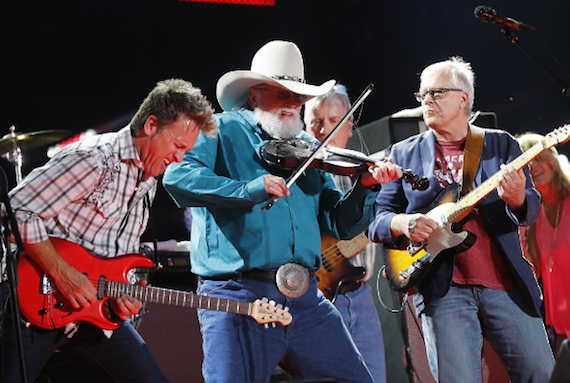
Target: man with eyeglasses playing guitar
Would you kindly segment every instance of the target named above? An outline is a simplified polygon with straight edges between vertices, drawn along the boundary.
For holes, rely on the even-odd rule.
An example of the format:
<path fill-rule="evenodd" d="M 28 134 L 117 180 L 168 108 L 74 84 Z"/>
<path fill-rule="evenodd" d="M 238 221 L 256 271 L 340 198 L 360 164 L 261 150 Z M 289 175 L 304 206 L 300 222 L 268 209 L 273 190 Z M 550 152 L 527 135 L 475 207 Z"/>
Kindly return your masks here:
<path fill-rule="evenodd" d="M 395 145 L 391 154 L 395 163 L 430 178 L 430 187 L 421 193 L 412 192 L 410 187 L 398 181 L 383 186 L 377 198 L 378 209 L 375 221 L 369 227 L 369 239 L 395 248 L 387 257 L 387 275 L 396 290 L 415 290 L 414 300 L 417 315 L 421 316 L 430 370 L 438 382 L 480 382 L 483 336 L 487 339 L 501 358 L 513 382 L 547 382 L 553 369 L 553 359 L 540 315 L 541 293 L 528 263 L 522 256 L 518 227 L 534 223 L 538 217 L 540 196 L 533 186 L 528 170 L 524 163 L 516 168 L 511 162 L 522 154 L 517 141 L 507 132 L 479 128 L 469 124 L 474 98 L 474 74 L 469 63 L 455 57 L 429 66 L 421 74 L 420 91 L 414 95 L 422 105 L 424 121 L 430 129 Z M 474 190 L 456 203 L 460 187 L 462 195 Z"/>

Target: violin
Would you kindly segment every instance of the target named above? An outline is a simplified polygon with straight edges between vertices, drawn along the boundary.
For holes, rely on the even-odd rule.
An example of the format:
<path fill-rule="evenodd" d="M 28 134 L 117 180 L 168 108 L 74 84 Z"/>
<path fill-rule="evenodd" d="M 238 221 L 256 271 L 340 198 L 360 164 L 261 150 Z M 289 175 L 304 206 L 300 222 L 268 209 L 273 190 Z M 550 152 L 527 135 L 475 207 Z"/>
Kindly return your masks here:
<path fill-rule="evenodd" d="M 323 171 L 342 176 L 352 176 L 366 171 L 371 167 L 376 166 L 377 161 L 357 151 L 329 146 L 321 150 L 309 165 L 309 167 L 322 169 Z M 319 142 L 313 142 L 298 138 L 290 140 L 274 140 L 270 141 L 263 146 L 260 151 L 262 158 L 269 166 L 283 170 L 294 170 L 299 168 L 314 151 Z M 412 190 L 426 190 L 429 185 L 429 180 L 426 178 L 421 178 L 415 174 L 409 169 L 402 169 L 403 176 L 402 177 L 406 182 L 412 185 Z"/>
<path fill-rule="evenodd" d="M 304 160 L 300 160 L 300 165 L 294 171 L 287 181 L 286 185 L 289 189 L 306 169 L 320 156 L 324 159 L 330 156 L 330 149 L 327 149 L 327 145 L 338 130 L 364 101 L 371 92 L 373 88 L 373 84 L 369 84 L 352 106 L 323 141 L 311 151 L 307 150 L 307 156 L 304 157 Z M 402 170 L 407 174 L 401 178 L 407 177 L 405 180 L 413 184 L 414 189 L 421 190 L 425 190 L 429 185 L 428 179 L 420 179 L 408 170 Z M 290 163 L 291 158 L 303 158 L 303 156 L 295 156 L 291 157 L 269 159 L 279 166 L 284 166 L 285 163 Z M 364 161 L 359 161 L 366 166 L 359 171 L 361 172 L 371 166 L 375 166 L 375 161 L 371 159 Z M 277 197 L 272 196 L 263 209 L 269 209 L 277 202 Z M 261 151 L 263 152 L 273 152 L 272 146 L 280 146 L 275 143 L 271 146 L 267 147 L 271 142 L 263 147 L 267 149 Z M 287 145 L 282 145 L 282 147 L 287 147 Z M 338 149 L 335 154 L 339 154 Z M 301 146 L 310 144 L 301 144 Z M 364 155 L 360 153 L 364 158 Z M 329 170 L 330 168 L 327 164 Z"/>

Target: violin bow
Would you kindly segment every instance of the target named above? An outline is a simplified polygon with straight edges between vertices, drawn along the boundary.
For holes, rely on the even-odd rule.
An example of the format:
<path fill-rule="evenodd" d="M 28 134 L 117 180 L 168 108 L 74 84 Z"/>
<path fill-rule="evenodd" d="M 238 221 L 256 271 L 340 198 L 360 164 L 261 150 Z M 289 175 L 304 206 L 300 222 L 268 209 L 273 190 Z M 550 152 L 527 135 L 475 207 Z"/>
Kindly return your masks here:
<path fill-rule="evenodd" d="M 352 107 L 337 124 L 333 130 L 329 134 L 314 150 L 291 176 L 287 180 L 286 185 L 289 189 L 309 166 L 311 163 L 325 147 L 330 141 L 339 128 L 339 127 L 343 125 L 355 111 L 360 106 L 373 90 L 374 86 L 371 82 L 354 103 Z M 268 210 L 276 203 L 278 199 L 276 196 L 273 196 L 266 204 L 263 209 Z"/>

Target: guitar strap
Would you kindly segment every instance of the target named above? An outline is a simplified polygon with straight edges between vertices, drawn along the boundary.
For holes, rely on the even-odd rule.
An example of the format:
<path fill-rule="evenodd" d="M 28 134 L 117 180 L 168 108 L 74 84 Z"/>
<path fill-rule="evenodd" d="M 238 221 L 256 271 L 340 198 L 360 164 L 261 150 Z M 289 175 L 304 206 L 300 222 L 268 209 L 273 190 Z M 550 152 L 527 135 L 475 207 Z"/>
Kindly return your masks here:
<path fill-rule="evenodd" d="M 159 263 L 158 252 L 157 248 L 158 244 L 156 228 L 155 220 L 152 207 L 153 207 L 150 200 L 150 195 L 149 197 L 148 192 L 145 196 L 145 202 L 148 207 L 149 211 L 149 227 L 150 231 L 153 241 L 153 252 L 150 258 L 154 261 L 155 267 L 159 268 L 160 267 Z"/>
<path fill-rule="evenodd" d="M 468 133 L 466 139 L 464 153 L 463 174 L 463 178 L 461 194 L 465 195 L 471 191 L 473 182 L 475 178 L 480 161 L 485 134 L 483 129 L 473 125 L 469 125 Z"/>

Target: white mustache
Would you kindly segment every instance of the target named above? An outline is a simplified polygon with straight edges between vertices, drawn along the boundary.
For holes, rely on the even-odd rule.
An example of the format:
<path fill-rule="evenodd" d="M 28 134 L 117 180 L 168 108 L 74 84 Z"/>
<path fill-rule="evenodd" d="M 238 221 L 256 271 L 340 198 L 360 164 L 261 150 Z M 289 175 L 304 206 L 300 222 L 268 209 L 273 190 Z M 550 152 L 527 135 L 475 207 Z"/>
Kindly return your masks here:
<path fill-rule="evenodd" d="M 300 114 L 296 109 L 283 107 L 284 108 L 279 108 L 276 112 L 277 116 L 278 115 L 284 112 L 292 114 L 296 117 L 300 117 Z"/>

